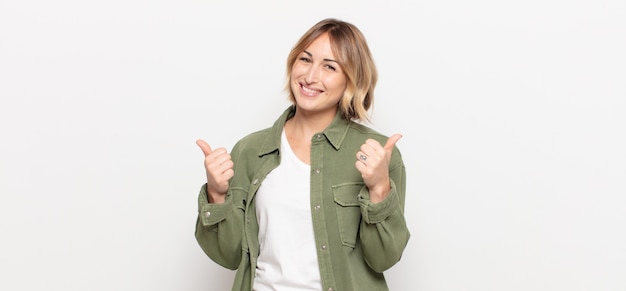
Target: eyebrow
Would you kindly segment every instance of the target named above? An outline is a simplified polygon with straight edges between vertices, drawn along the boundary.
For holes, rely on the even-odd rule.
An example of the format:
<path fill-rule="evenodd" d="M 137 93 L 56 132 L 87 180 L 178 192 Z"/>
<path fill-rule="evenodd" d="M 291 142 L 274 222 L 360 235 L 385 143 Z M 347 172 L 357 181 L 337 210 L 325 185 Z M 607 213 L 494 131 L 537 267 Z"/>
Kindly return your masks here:
<path fill-rule="evenodd" d="M 338 63 L 336 60 L 326 58 L 324 59 L 322 60 L 325 61 L 326 61 Z M 305 50 L 304 49 L 304 53 L 305 53 L 311 57 L 313 57 L 313 55 L 309 52 Z"/>

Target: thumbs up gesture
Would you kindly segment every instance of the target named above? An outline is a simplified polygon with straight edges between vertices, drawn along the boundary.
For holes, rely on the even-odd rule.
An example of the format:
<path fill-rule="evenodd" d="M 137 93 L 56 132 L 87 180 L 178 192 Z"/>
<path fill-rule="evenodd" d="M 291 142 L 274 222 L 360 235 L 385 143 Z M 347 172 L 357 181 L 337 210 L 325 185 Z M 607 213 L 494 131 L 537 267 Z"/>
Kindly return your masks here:
<path fill-rule="evenodd" d="M 228 190 L 230 177 L 231 179 L 234 175 L 234 169 L 233 171 L 234 164 L 229 153 L 227 152 L 225 148 L 219 148 L 212 150 L 209 144 L 203 140 L 200 139 L 195 142 L 200 148 L 205 156 L 204 163 L 207 179 L 207 190 L 209 202 L 220 204 L 225 201 L 225 196 Z"/>
<path fill-rule="evenodd" d="M 390 191 L 389 166 L 393 149 L 398 141 L 402 136 L 401 134 L 393 134 L 387 141 L 384 146 L 374 139 L 369 139 L 360 147 L 360 151 L 356 153 L 357 160 L 355 164 L 370 192 L 370 200 L 374 203 L 380 202 L 386 198 Z"/>

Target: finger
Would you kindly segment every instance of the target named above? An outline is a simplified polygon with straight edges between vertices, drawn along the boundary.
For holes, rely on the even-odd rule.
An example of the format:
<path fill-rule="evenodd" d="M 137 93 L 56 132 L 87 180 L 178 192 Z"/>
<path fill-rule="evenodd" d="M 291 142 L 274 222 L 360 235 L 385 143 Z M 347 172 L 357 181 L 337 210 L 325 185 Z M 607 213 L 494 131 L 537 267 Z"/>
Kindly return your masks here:
<path fill-rule="evenodd" d="M 362 161 L 357 160 L 355 163 L 355 165 L 356 169 L 361 173 L 362 177 L 367 167 L 366 166 Z"/>
<path fill-rule="evenodd" d="M 225 152 L 225 150 L 216 149 L 212 154 L 217 156 L 213 159 L 213 163 L 217 166 L 225 169 L 229 167 L 233 164 L 231 158 L 229 154 Z"/>
<path fill-rule="evenodd" d="M 373 139 L 367 139 L 364 144 L 362 144 L 360 148 L 361 152 L 368 156 L 374 155 L 378 152 L 383 150 L 382 145 L 377 141 Z"/>
<path fill-rule="evenodd" d="M 222 164 L 223 169 L 224 167 L 223 174 L 230 170 L 232 171 L 234 167 L 234 162 L 233 164 L 232 160 L 228 160 Z"/>
<path fill-rule="evenodd" d="M 402 136 L 401 134 L 394 134 L 389 138 L 384 146 L 384 149 L 389 151 L 393 149 L 395 145 Z"/>
<path fill-rule="evenodd" d="M 209 144 L 203 140 L 202 139 L 198 139 L 196 142 L 196 143 L 200 148 L 206 157 L 212 153 L 212 150 Z"/>
<path fill-rule="evenodd" d="M 357 152 L 356 156 L 357 162 L 365 163 L 368 157 L 363 151 L 358 151 L 360 152 Z"/>
<path fill-rule="evenodd" d="M 231 179 L 233 176 L 234 178 L 234 171 L 231 166 L 231 168 L 230 168 L 223 173 L 224 179 L 227 181 Z"/>

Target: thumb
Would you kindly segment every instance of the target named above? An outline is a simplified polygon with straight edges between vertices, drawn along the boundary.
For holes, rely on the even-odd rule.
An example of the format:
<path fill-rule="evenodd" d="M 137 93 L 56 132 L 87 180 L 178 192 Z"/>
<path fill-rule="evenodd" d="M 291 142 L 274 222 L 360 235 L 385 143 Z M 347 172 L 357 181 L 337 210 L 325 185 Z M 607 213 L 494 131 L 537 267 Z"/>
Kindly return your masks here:
<path fill-rule="evenodd" d="M 209 144 L 203 140 L 202 139 L 198 139 L 196 142 L 196 143 L 200 148 L 204 154 L 206 156 L 207 156 L 212 153 L 212 150 Z"/>
<path fill-rule="evenodd" d="M 394 147 L 397 142 L 403 137 L 401 134 L 394 134 L 389 138 L 384 146 L 384 149 L 388 151 L 391 151 Z"/>

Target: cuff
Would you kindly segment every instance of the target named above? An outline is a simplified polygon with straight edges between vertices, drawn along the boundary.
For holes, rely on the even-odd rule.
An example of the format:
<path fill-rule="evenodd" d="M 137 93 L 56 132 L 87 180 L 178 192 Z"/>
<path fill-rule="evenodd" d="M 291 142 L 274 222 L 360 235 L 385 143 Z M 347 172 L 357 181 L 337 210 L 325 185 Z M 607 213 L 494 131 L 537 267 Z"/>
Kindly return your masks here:
<path fill-rule="evenodd" d="M 390 181 L 391 187 L 389 195 L 382 201 L 378 203 L 372 203 L 370 200 L 370 195 L 369 190 L 365 185 L 361 190 L 358 197 L 361 208 L 362 217 L 366 223 L 370 224 L 382 222 L 401 206 L 397 192 L 396 187 L 393 181 Z"/>
<path fill-rule="evenodd" d="M 227 195 L 226 200 L 223 204 L 217 204 L 209 203 L 208 200 L 206 188 L 206 182 L 201 188 L 198 199 L 198 214 L 201 222 L 203 226 L 209 226 L 214 225 L 225 219 L 229 215 L 232 210 L 232 203 L 229 195 Z"/>

